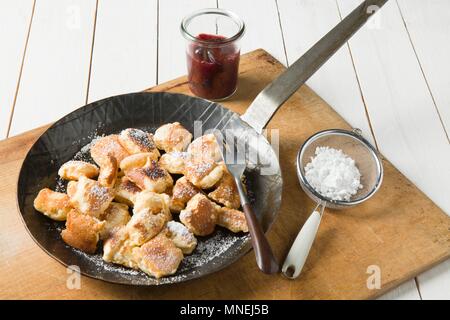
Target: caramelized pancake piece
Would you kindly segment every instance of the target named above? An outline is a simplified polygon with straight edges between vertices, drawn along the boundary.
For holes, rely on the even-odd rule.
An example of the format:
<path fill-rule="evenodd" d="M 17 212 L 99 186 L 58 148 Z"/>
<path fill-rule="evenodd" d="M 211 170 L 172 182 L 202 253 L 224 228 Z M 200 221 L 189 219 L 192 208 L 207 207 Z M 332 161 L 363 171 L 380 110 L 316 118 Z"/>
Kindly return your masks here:
<path fill-rule="evenodd" d="M 135 168 L 127 171 L 126 176 L 132 181 L 139 187 L 144 190 L 147 190 L 159 193 L 161 193 L 165 191 L 173 186 L 173 180 L 169 173 L 164 169 L 160 167 L 156 161 L 151 160 L 142 168 Z"/>
<path fill-rule="evenodd" d="M 187 152 L 191 154 L 194 157 L 204 159 L 212 159 L 215 161 L 220 161 L 222 158 L 220 147 L 218 143 L 214 134 L 206 134 L 194 140 L 188 147 Z"/>
<path fill-rule="evenodd" d="M 97 181 L 93 180 L 83 177 L 82 176 L 76 184 L 72 184 L 73 188 L 70 193 L 70 204 L 77 209 L 82 213 L 98 217 L 108 208 L 113 199 L 114 195 L 113 189 L 101 186 Z"/>
<path fill-rule="evenodd" d="M 148 208 L 139 211 L 135 211 L 132 217 L 126 226 L 130 241 L 132 245 L 140 246 L 161 232 L 166 222 L 166 215 L 163 213 L 157 213 L 155 214 Z"/>
<path fill-rule="evenodd" d="M 136 257 L 138 261 L 138 265 L 141 270 L 150 275 L 159 278 L 168 275 L 174 274 L 183 258 L 183 254 L 181 250 L 175 246 L 175 244 L 163 234 L 160 234 L 155 237 L 136 250 Z"/>
<path fill-rule="evenodd" d="M 221 178 L 223 174 L 223 166 L 216 163 L 213 159 L 207 158 L 199 158 L 195 157 L 186 161 L 185 171 L 185 175 L 188 180 L 194 185 L 198 187 L 203 189 L 207 189 L 213 187 Z"/>
<path fill-rule="evenodd" d="M 240 208 L 240 199 L 236 184 L 234 178 L 231 174 L 226 168 L 224 164 L 221 165 L 224 167 L 224 172 L 222 178 L 218 183 L 216 189 L 208 194 L 211 199 L 229 208 L 236 209 Z"/>
<path fill-rule="evenodd" d="M 191 254 L 195 248 L 197 244 L 197 240 L 193 234 L 182 224 L 178 222 L 174 221 L 169 221 L 166 226 L 165 234 L 168 238 L 172 240 L 176 247 L 180 248 L 184 254 Z"/>
<path fill-rule="evenodd" d="M 214 231 L 218 216 L 218 210 L 220 207 L 212 202 L 205 196 L 202 194 L 196 194 L 187 204 L 186 209 L 180 212 L 180 221 L 194 234 L 200 236 L 206 236 L 210 234 Z"/>
<path fill-rule="evenodd" d="M 137 195 L 133 211 L 134 213 L 127 225 L 127 231 L 129 235 L 130 242 L 134 245 L 141 245 L 155 236 L 163 229 L 167 221 L 171 220 L 172 218 L 168 205 L 169 205 L 169 196 L 164 194 L 159 194 L 146 190 Z"/>
<path fill-rule="evenodd" d="M 248 227 L 245 216 L 244 212 L 238 210 L 232 209 L 225 207 L 219 208 L 219 212 L 217 224 L 226 228 L 235 233 L 240 232 L 248 232 Z"/>
<path fill-rule="evenodd" d="M 34 207 L 35 209 L 53 220 L 60 221 L 66 220 L 67 215 L 72 208 L 69 197 L 67 194 L 56 192 L 51 190 L 47 188 L 43 188 L 38 194 L 34 201 Z"/>
<path fill-rule="evenodd" d="M 183 174 L 184 172 L 186 159 L 188 159 L 189 155 L 187 152 L 182 152 L 174 151 L 172 152 L 163 154 L 159 160 L 159 165 L 170 173 L 175 174 Z"/>
<path fill-rule="evenodd" d="M 98 177 L 98 181 L 102 186 L 106 187 L 110 187 L 114 186 L 115 183 L 117 178 L 118 170 L 118 164 L 116 158 L 109 154 L 105 157 L 105 161 L 100 168 L 100 173 Z"/>
<path fill-rule="evenodd" d="M 91 253 L 95 253 L 100 233 L 104 226 L 105 222 L 101 222 L 95 218 L 81 213 L 76 210 L 72 210 L 67 214 L 66 228 L 60 233 L 65 243 L 84 252 Z"/>
<path fill-rule="evenodd" d="M 115 197 L 114 199 L 118 202 L 123 203 L 129 206 L 133 206 L 137 195 L 141 190 L 138 186 L 126 177 L 121 177 L 117 179 L 114 190 L 115 192 Z"/>
<path fill-rule="evenodd" d="M 167 152 L 178 151 L 184 151 L 191 141 L 193 135 L 187 130 L 178 122 L 173 123 L 169 123 L 162 126 L 157 129 L 154 136 L 154 140 L 158 148 Z"/>
<path fill-rule="evenodd" d="M 122 246 L 127 239 L 128 235 L 125 227 L 122 227 L 115 230 L 111 233 L 109 238 L 104 241 L 103 246 L 103 255 L 102 257 L 104 261 L 111 262 L 115 262 L 115 256 L 119 251 Z"/>
<path fill-rule="evenodd" d="M 111 235 L 104 243 L 103 248 L 103 260 L 109 262 L 116 263 L 134 269 L 138 269 L 137 261 L 135 255 L 135 251 L 139 248 L 136 246 L 131 244 L 128 238 L 128 234 L 126 228 L 122 227 L 123 228 L 116 229 Z"/>
<path fill-rule="evenodd" d="M 110 135 L 97 139 L 93 144 L 90 150 L 92 159 L 101 167 L 103 164 L 108 163 L 107 155 L 113 156 L 117 161 L 119 163 L 130 154 L 126 150 L 120 143 L 119 140 L 118 135 Z"/>
<path fill-rule="evenodd" d="M 134 211 L 137 212 L 142 211 L 147 209 L 150 210 L 153 214 L 157 214 L 161 213 L 165 215 L 165 220 L 168 221 L 172 219 L 172 217 L 169 208 L 170 198 L 168 195 L 155 193 L 147 190 L 144 190 L 137 195 L 135 200 Z"/>
<path fill-rule="evenodd" d="M 187 180 L 185 176 L 176 181 L 175 185 L 172 191 L 172 196 L 170 202 L 170 207 L 171 211 L 178 212 L 184 209 L 188 201 L 195 195 L 201 191 Z"/>
<path fill-rule="evenodd" d="M 128 210 L 128 206 L 124 204 L 112 202 L 110 205 L 102 215 L 102 220 L 106 222 L 100 236 L 101 239 L 104 240 L 110 237 L 113 232 L 121 227 L 125 226 L 127 224 L 131 217 Z"/>
<path fill-rule="evenodd" d="M 89 178 L 94 178 L 98 176 L 99 172 L 98 167 L 90 163 L 82 161 L 68 161 L 62 165 L 58 171 L 58 175 L 62 178 L 66 180 L 78 180 L 82 176 Z"/>
<path fill-rule="evenodd" d="M 151 153 L 154 157 L 158 158 L 160 154 L 157 148 L 153 139 L 153 135 L 136 128 L 129 128 L 121 131 L 119 135 L 119 140 L 122 145 L 130 154 L 145 153 Z"/>
<path fill-rule="evenodd" d="M 154 156 L 156 155 L 152 153 L 138 153 L 129 156 L 123 159 L 120 163 L 120 169 L 125 173 L 131 169 L 136 168 L 140 168 L 144 167 L 149 160 L 158 160 L 158 156 Z"/>

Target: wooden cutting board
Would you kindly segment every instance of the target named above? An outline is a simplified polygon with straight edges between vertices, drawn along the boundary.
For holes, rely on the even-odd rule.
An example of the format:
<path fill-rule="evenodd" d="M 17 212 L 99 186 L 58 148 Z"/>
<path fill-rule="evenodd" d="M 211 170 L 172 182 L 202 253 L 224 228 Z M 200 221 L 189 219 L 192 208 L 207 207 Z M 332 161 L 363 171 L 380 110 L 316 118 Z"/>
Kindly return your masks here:
<path fill-rule="evenodd" d="M 22 223 L 16 204 L 17 179 L 22 161 L 31 145 L 47 127 L 43 127 L 0 142 L 0 298 L 81 299 L 115 298 L 186 299 L 363 299 L 376 297 L 420 273 L 450 256 L 450 218 L 386 160 L 383 161 L 385 172 L 383 186 L 373 198 L 360 206 L 342 211 L 327 210 L 302 275 L 297 280 L 288 280 L 280 275 L 268 276 L 258 271 L 252 252 L 221 272 L 190 282 L 162 287 L 130 287 L 106 283 L 82 276 L 80 289 L 68 289 L 66 283 L 68 276 L 67 269 L 45 254 L 31 239 Z M 309 136 L 320 130 L 331 128 L 350 129 L 349 125 L 328 105 L 307 86 L 303 86 L 297 93 L 292 96 L 273 118 L 268 127 L 280 129 L 280 161 L 284 179 L 283 199 L 281 209 L 268 237 L 280 262 L 286 255 L 292 242 L 313 208 L 313 203 L 301 190 L 296 176 L 295 159 L 297 150 Z M 243 113 L 255 96 L 285 68 L 264 50 L 256 50 L 242 57 L 238 92 L 230 100 L 222 103 L 235 112 Z M 166 91 L 190 94 L 185 76 L 150 89 L 150 91 Z M 379 266 L 381 273 L 381 289 L 368 289 L 367 283 L 372 266 Z"/>

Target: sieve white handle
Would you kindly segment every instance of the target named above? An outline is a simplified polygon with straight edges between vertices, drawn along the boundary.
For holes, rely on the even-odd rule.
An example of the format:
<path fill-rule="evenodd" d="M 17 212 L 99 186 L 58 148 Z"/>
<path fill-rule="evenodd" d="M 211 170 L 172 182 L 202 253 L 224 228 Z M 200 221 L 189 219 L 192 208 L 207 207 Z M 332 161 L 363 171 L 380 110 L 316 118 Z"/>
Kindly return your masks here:
<path fill-rule="evenodd" d="M 297 278 L 302 270 L 307 258 L 317 233 L 320 223 L 322 215 L 316 208 L 305 223 L 298 234 L 287 256 L 283 265 L 282 270 L 283 275 L 288 278 L 293 279 Z M 323 207 L 321 212 L 323 213 Z"/>

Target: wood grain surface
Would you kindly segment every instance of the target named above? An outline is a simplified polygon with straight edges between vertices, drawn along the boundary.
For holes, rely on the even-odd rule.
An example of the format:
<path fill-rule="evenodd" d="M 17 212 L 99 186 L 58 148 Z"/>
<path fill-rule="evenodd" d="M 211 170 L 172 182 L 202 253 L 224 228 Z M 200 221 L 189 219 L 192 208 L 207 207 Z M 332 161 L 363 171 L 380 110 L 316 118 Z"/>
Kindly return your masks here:
<path fill-rule="evenodd" d="M 259 272 L 252 252 L 221 272 L 190 282 L 162 287 L 131 287 L 106 283 L 82 276 L 80 289 L 68 289 L 66 284 L 68 276 L 67 269 L 48 256 L 33 242 L 22 223 L 16 204 L 17 179 L 21 164 L 29 148 L 46 127 L 43 127 L 0 142 L 0 217 L 0 298 L 89 299 L 127 299 L 131 298 L 170 299 L 357 299 L 374 298 L 450 256 L 450 219 L 431 201 L 386 160 L 383 161 L 385 171 L 384 182 L 378 193 L 369 201 L 357 207 L 343 211 L 327 210 L 302 275 L 296 280 L 287 280 L 280 275 L 270 276 Z M 349 128 L 348 124 L 328 105 L 307 86 L 303 87 L 291 97 L 270 122 L 269 128 L 280 129 L 280 161 L 284 179 L 283 200 L 279 214 L 268 236 L 278 258 L 282 261 L 301 226 L 308 216 L 314 204 L 301 190 L 296 177 L 295 156 L 298 149 L 307 138 L 317 131 L 330 128 Z M 222 104 L 239 114 L 243 112 L 261 89 L 283 70 L 284 66 L 262 50 L 257 50 L 243 56 L 241 63 L 239 89 L 231 99 Z M 185 77 L 155 87 L 149 90 L 189 93 Z M 381 268 L 381 288 L 373 290 L 367 289 L 368 268 L 375 265 Z"/>

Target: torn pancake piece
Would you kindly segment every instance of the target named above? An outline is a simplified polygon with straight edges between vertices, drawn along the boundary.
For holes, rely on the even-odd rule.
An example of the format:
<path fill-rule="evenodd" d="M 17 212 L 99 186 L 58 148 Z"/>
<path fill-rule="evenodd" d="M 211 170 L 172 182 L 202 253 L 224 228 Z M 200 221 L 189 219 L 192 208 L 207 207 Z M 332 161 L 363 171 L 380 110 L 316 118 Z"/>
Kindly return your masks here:
<path fill-rule="evenodd" d="M 114 189 L 115 195 L 114 200 L 118 202 L 123 203 L 129 206 L 133 206 L 137 195 L 142 191 L 137 185 L 125 176 L 117 179 Z"/>
<path fill-rule="evenodd" d="M 138 211 L 134 211 L 134 213 L 130 220 L 126 225 L 126 229 L 128 233 L 130 242 L 133 245 L 138 246 L 142 245 L 149 240 L 161 232 L 166 222 L 166 216 L 162 213 L 156 213 L 154 214 L 149 208 Z"/>
<path fill-rule="evenodd" d="M 170 197 L 166 194 L 159 194 L 148 190 L 144 190 L 138 194 L 136 198 L 134 207 L 134 211 L 138 212 L 143 210 L 148 209 L 154 214 L 163 213 L 167 221 L 172 219 L 171 213 L 169 209 Z"/>
<path fill-rule="evenodd" d="M 176 247 L 180 248 L 184 254 L 191 254 L 195 248 L 197 244 L 197 240 L 193 234 L 181 223 L 174 221 L 169 221 L 166 226 L 164 232 L 167 237 L 172 240 Z"/>
<path fill-rule="evenodd" d="M 94 141 L 91 147 L 90 151 L 92 159 L 101 167 L 105 163 L 107 164 L 108 160 L 107 155 L 110 155 L 116 158 L 117 162 L 119 163 L 130 154 L 128 152 L 120 143 L 117 135 L 112 134 L 98 139 Z"/>
<path fill-rule="evenodd" d="M 139 187 L 143 190 L 147 190 L 159 193 L 165 192 L 167 188 L 170 189 L 173 185 L 173 180 L 170 174 L 166 170 L 159 166 L 157 161 L 149 160 L 145 166 L 141 168 L 134 168 L 126 172 L 126 176 L 132 181 Z"/>
<path fill-rule="evenodd" d="M 248 227 L 244 212 L 238 210 L 225 207 L 221 207 L 218 211 L 219 212 L 218 217 L 217 224 L 228 229 L 229 230 L 235 233 L 242 232 L 248 232 Z"/>
<path fill-rule="evenodd" d="M 218 210 L 220 207 L 208 199 L 205 195 L 201 194 L 197 194 L 188 202 L 186 208 L 180 212 L 180 221 L 194 234 L 200 236 L 206 236 L 214 232 L 215 227 L 218 217 Z"/>
<path fill-rule="evenodd" d="M 124 148 L 131 154 L 144 153 L 151 153 L 154 157 L 158 158 L 160 154 L 157 148 L 153 139 L 153 135 L 142 130 L 134 128 L 127 128 L 129 129 L 122 130 L 119 135 L 119 141 Z"/>
<path fill-rule="evenodd" d="M 61 233 L 61 236 L 65 243 L 86 253 L 95 253 L 100 234 L 105 224 L 94 217 L 83 214 L 74 209 L 69 212 L 67 216 L 66 227 Z"/>
<path fill-rule="evenodd" d="M 111 235 L 104 243 L 103 248 L 103 255 L 102 257 L 104 261 L 119 264 L 134 269 L 138 269 L 138 264 L 135 253 L 138 247 L 132 244 L 131 243 L 128 238 L 128 234 L 126 228 L 122 227 L 123 228 L 116 229 Z"/>
<path fill-rule="evenodd" d="M 170 173 L 175 174 L 183 174 L 185 169 L 185 164 L 186 160 L 191 156 L 186 152 L 182 152 L 174 151 L 167 153 L 163 154 L 159 160 L 159 165 Z"/>
<path fill-rule="evenodd" d="M 201 159 L 212 159 L 215 161 L 219 161 L 222 159 L 222 155 L 220 147 L 214 134 L 207 134 L 196 138 L 188 147 L 186 151 L 194 157 Z"/>
<path fill-rule="evenodd" d="M 112 202 L 102 215 L 102 219 L 105 223 L 104 227 L 99 237 L 103 240 L 108 239 L 112 234 L 116 230 L 124 226 L 128 223 L 131 218 L 131 216 L 128 210 L 128 206 L 124 204 L 120 203 Z"/>
<path fill-rule="evenodd" d="M 58 221 L 65 221 L 68 213 L 72 210 L 72 206 L 70 203 L 70 197 L 66 194 L 53 191 L 48 188 L 43 188 L 38 194 L 34 201 L 34 208 L 41 213 L 45 215 L 53 220 Z"/>
<path fill-rule="evenodd" d="M 236 209 L 240 208 L 240 199 L 239 194 L 234 178 L 228 170 L 226 169 L 225 164 L 220 164 L 224 167 L 224 172 L 222 177 L 216 185 L 216 187 L 213 191 L 208 194 L 208 197 L 217 202 L 229 208 Z"/>
<path fill-rule="evenodd" d="M 139 268 L 146 273 L 158 279 L 164 276 L 170 275 L 176 272 L 183 258 L 182 250 L 176 247 L 172 240 L 171 240 L 161 233 L 147 242 L 138 249 L 136 251 L 136 256 Z"/>
<path fill-rule="evenodd" d="M 82 213 L 98 217 L 108 208 L 114 197 L 114 193 L 112 188 L 101 186 L 98 181 L 93 180 L 83 177 L 81 177 L 79 181 L 71 185 L 70 200 L 71 205 Z"/>
<path fill-rule="evenodd" d="M 207 189 L 213 187 L 221 178 L 223 174 L 223 166 L 218 164 L 213 160 L 209 158 L 199 158 L 195 157 L 186 161 L 185 170 L 185 177 L 194 185 L 202 189 Z"/>
<path fill-rule="evenodd" d="M 154 140 L 158 149 L 163 150 L 166 152 L 179 151 L 185 151 L 192 139 L 192 134 L 187 130 L 178 122 L 174 122 L 163 125 L 156 130 L 154 136 Z"/>
<path fill-rule="evenodd" d="M 118 163 L 115 157 L 109 154 L 105 157 L 105 161 L 100 168 L 100 172 L 98 177 L 98 181 L 102 186 L 106 187 L 110 187 L 114 186 L 115 183 L 117 178 L 118 172 Z"/>
<path fill-rule="evenodd" d="M 96 178 L 99 173 L 99 168 L 93 164 L 87 162 L 81 161 L 72 160 L 67 162 L 62 165 L 58 171 L 58 175 L 65 180 L 78 180 L 82 176 L 89 178 Z"/>
<path fill-rule="evenodd" d="M 188 181 L 185 176 L 177 180 L 174 187 L 172 191 L 172 196 L 170 200 L 170 210 L 174 212 L 179 212 L 185 208 L 187 202 L 195 195 L 201 192 L 201 190 Z"/>
<path fill-rule="evenodd" d="M 140 168 L 144 167 L 149 160 L 158 160 L 158 157 L 151 153 L 136 153 L 138 154 L 133 154 L 125 158 L 121 161 L 119 166 L 120 166 L 121 171 L 126 174 L 126 172 L 134 168 Z"/>

